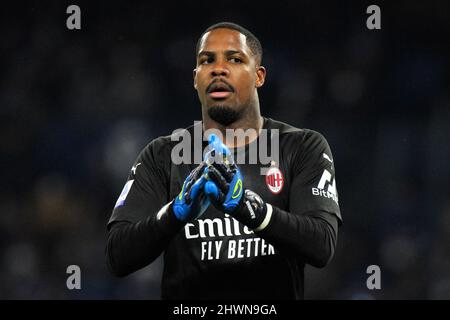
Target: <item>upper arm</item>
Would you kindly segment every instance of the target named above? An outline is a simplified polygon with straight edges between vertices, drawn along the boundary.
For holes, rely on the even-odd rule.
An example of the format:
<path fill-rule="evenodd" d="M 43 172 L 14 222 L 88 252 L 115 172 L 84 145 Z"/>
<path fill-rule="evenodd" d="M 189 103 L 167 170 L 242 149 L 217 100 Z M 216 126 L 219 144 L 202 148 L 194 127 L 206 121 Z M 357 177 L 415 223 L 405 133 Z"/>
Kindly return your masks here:
<path fill-rule="evenodd" d="M 122 221 L 137 222 L 143 220 L 152 214 L 156 214 L 161 207 L 168 201 L 168 175 L 167 170 L 164 165 L 164 152 L 154 141 L 144 148 L 136 159 L 130 172 L 124 187 L 116 203 L 108 224 L 108 230 L 114 222 Z"/>
<path fill-rule="evenodd" d="M 316 212 L 322 212 L 326 213 L 325 217 L 329 220 L 337 218 L 340 224 L 342 220 L 338 201 L 338 195 L 336 183 L 335 168 L 332 154 L 329 145 L 324 137 L 318 132 L 307 130 L 297 141 L 296 153 L 293 158 L 292 169 L 292 183 L 289 196 L 289 203 L 290 211 L 302 214 L 308 214 Z"/>

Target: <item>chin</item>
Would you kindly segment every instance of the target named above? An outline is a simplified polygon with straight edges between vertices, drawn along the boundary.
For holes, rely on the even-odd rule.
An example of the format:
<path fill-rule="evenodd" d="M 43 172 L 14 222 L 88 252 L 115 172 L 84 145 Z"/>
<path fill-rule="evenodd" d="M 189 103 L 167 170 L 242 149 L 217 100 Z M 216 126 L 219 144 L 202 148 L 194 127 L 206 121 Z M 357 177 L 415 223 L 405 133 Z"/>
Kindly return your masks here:
<path fill-rule="evenodd" d="M 241 118 L 241 113 L 243 112 L 238 111 L 234 108 L 228 105 L 220 104 L 215 105 L 209 106 L 207 111 L 210 118 L 220 124 L 224 126 L 227 126 L 235 122 Z"/>

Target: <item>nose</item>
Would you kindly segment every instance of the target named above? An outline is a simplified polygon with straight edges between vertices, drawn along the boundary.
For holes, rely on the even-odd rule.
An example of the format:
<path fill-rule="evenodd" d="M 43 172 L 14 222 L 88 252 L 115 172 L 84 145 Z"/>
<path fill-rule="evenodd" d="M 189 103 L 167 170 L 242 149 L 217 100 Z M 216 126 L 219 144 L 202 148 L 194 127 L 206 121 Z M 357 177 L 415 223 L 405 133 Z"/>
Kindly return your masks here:
<path fill-rule="evenodd" d="M 223 64 L 217 63 L 216 63 L 213 68 L 211 72 L 211 75 L 214 77 L 223 76 L 227 77 L 229 74 L 229 70 L 222 65 Z"/>

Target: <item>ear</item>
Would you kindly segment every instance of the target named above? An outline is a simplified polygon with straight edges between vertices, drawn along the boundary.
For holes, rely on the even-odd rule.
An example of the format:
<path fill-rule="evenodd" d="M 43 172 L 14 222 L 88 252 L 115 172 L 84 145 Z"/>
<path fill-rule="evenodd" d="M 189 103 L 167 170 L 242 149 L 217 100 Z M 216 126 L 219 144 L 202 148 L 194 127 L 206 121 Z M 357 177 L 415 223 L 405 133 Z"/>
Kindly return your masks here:
<path fill-rule="evenodd" d="M 197 83 L 196 74 L 197 72 L 196 67 L 193 71 L 194 88 L 197 90 Z"/>
<path fill-rule="evenodd" d="M 256 88 L 262 87 L 265 81 L 266 73 L 266 69 L 262 66 L 257 66 L 256 75 L 256 80 L 255 84 Z"/>

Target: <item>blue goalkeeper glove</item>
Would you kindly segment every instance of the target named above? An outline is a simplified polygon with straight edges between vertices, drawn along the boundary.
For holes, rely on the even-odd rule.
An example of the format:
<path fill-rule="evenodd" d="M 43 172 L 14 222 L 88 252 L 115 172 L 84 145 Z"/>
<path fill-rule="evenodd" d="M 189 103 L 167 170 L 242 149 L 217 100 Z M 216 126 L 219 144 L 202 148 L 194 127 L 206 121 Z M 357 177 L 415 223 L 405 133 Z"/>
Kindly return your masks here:
<path fill-rule="evenodd" d="M 179 194 L 175 199 L 172 205 L 172 209 L 178 220 L 185 222 L 195 219 L 201 216 L 210 204 L 210 201 L 204 192 L 204 186 L 207 181 L 204 172 L 206 168 L 206 163 L 202 162 L 198 167 L 193 170 L 185 180 Z"/>
<path fill-rule="evenodd" d="M 239 169 L 234 163 L 231 157 L 231 152 L 220 140 L 216 135 L 212 134 L 209 138 L 209 145 L 211 149 L 205 156 L 205 161 L 208 166 L 205 171 L 209 181 L 206 182 L 205 187 L 205 193 L 210 196 L 211 201 L 217 209 L 229 214 L 233 213 L 239 205 L 243 195 L 243 178 Z"/>
<path fill-rule="evenodd" d="M 223 144 L 217 136 L 211 135 L 209 139 L 209 145 L 211 149 L 205 156 L 205 161 L 208 166 L 205 171 L 208 180 L 204 187 L 205 193 L 217 209 L 232 216 L 245 225 L 258 231 L 265 227 L 270 219 L 271 211 L 271 206 L 265 204 L 261 197 L 252 191 L 247 189 L 244 191 L 243 183 L 244 179 L 238 167 L 233 161 L 230 150 Z"/>

